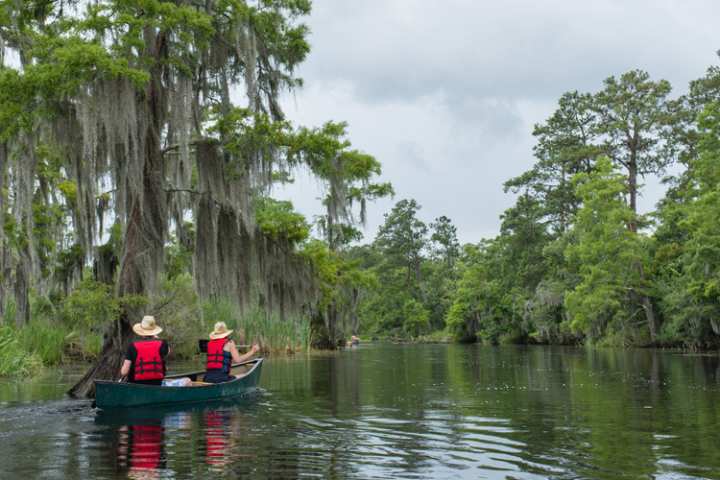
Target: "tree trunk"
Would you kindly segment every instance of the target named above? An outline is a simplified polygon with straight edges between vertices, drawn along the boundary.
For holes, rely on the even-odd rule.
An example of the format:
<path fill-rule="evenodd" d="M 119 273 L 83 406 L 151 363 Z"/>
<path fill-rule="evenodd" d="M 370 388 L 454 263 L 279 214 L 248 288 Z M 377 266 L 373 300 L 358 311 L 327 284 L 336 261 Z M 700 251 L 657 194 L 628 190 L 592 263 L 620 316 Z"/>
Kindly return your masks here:
<path fill-rule="evenodd" d="M 162 270 L 167 219 L 166 196 L 163 188 L 164 168 L 160 135 L 164 114 L 160 61 L 150 70 L 150 80 L 144 94 L 139 110 L 148 120 L 142 136 L 144 143 L 144 152 L 141 189 L 130 189 L 131 195 L 129 199 L 130 213 L 127 218 L 124 247 L 116 291 L 119 297 L 150 294 L 154 291 L 156 278 Z M 135 308 L 126 306 L 117 321 L 108 327 L 100 356 L 97 362 L 69 392 L 72 397 L 94 397 L 94 379 L 116 379 L 132 331 L 131 324 L 140 320 L 142 312 Z M 164 33 L 156 34 L 147 28 L 145 35 L 148 54 L 157 60 L 165 53 Z"/>
<path fill-rule="evenodd" d="M 4 323 L 5 304 L 6 300 L 5 296 L 6 276 L 6 248 L 4 224 L 4 218 L 6 208 L 4 191 L 7 166 L 7 144 L 4 142 L 0 142 L 0 326 Z"/>
<path fill-rule="evenodd" d="M 114 284 L 115 273 L 116 273 L 119 261 L 112 249 L 107 245 L 105 245 L 97 248 L 93 265 L 93 269 L 94 279 L 98 282 L 104 283 L 110 285 Z"/>
<path fill-rule="evenodd" d="M 20 253 L 20 257 L 17 261 L 15 271 L 14 293 L 16 310 L 15 315 L 15 325 L 19 328 L 23 327 L 29 323 L 30 317 L 29 294 L 29 278 L 30 274 L 28 265 L 29 261 L 25 251 L 26 247 L 23 247 Z"/>
<path fill-rule="evenodd" d="M 651 341 L 654 345 L 656 343 L 659 326 L 654 312 L 654 308 L 652 304 L 651 299 L 646 295 L 642 295 L 641 298 L 643 309 L 644 309 L 648 325 Z"/>
<path fill-rule="evenodd" d="M 327 329 L 327 349 L 333 349 L 337 348 L 337 334 L 338 312 L 337 304 L 334 300 L 327 308 L 327 321 L 326 325 Z"/>
<path fill-rule="evenodd" d="M 352 288 L 351 311 L 351 331 L 352 335 L 357 336 L 359 331 L 359 319 L 357 310 L 358 308 L 360 297 L 360 292 L 358 288 Z"/>
<path fill-rule="evenodd" d="M 634 154 L 632 154 L 628 165 L 628 190 L 630 207 L 634 215 L 637 213 L 637 162 Z M 633 218 L 628 226 L 630 231 L 634 233 L 637 232 L 637 222 L 633 215 Z"/>
<path fill-rule="evenodd" d="M 311 347 L 315 349 L 327 350 L 335 348 L 331 341 L 322 311 L 318 310 L 312 314 L 310 327 L 311 331 Z"/>

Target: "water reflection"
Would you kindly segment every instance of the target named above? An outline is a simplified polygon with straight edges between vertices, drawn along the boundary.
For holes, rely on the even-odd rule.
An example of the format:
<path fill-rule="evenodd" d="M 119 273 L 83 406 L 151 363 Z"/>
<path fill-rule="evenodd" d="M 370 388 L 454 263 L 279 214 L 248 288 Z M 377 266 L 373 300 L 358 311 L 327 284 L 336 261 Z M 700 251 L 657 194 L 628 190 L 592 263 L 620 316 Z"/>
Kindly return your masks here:
<path fill-rule="evenodd" d="M 233 453 L 241 440 L 245 437 L 243 430 L 243 411 L 250 403 L 233 403 L 222 402 L 205 405 L 164 408 L 150 408 L 116 411 L 98 411 L 93 422 L 101 428 L 100 432 L 105 444 L 114 446 L 115 456 L 114 460 L 115 472 L 119 475 L 135 479 L 173 478 L 178 474 L 190 475 L 197 471 L 198 461 L 207 467 L 199 471 L 218 473 L 224 473 L 240 456 Z M 201 436 L 202 442 L 196 440 Z"/>
<path fill-rule="evenodd" d="M 128 469 L 130 478 L 158 478 L 157 471 L 164 467 L 163 456 L 164 430 L 162 425 L 148 424 L 150 425 L 135 425 L 118 427 L 118 466 L 120 470 Z"/>
<path fill-rule="evenodd" d="M 230 411 L 217 410 L 217 411 L 209 410 L 203 413 L 204 426 L 203 430 L 205 439 L 205 462 L 212 467 L 211 470 L 222 472 L 224 466 L 228 465 L 231 461 L 230 454 L 231 445 L 230 424 L 233 417 Z"/>
<path fill-rule="evenodd" d="M 334 355 L 272 359 L 263 370 L 262 394 L 245 401 L 171 409 L 140 409 L 127 412 L 95 412 L 72 401 L 0 405 L 0 478 L 258 478 L 293 479 L 301 477 L 379 479 L 398 478 L 581 479 L 720 479 L 720 408 L 719 357 L 680 355 L 649 351 L 600 351 L 554 348 L 495 348 L 454 346 L 364 347 Z M 30 450 L 39 452 L 37 461 L 27 458 Z"/>

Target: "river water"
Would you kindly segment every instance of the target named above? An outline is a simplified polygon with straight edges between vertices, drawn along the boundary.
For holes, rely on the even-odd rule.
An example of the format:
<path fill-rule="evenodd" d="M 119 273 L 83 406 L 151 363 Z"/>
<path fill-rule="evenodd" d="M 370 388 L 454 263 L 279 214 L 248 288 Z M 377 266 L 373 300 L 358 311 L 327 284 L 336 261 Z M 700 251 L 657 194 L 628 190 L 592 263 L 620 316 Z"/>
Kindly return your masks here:
<path fill-rule="evenodd" d="M 648 351 L 593 350 L 540 347 L 494 347 L 450 345 L 366 345 L 334 354 L 271 358 L 263 366 L 261 387 L 252 397 L 235 403 L 170 410 L 148 409 L 109 415 L 96 412 L 88 402 L 65 399 L 63 393 L 79 373 L 78 369 L 53 372 L 26 384 L 0 382 L 0 479 L 73 478 L 344 478 L 631 479 L 720 479 L 720 364 L 717 356 L 697 356 Z"/>

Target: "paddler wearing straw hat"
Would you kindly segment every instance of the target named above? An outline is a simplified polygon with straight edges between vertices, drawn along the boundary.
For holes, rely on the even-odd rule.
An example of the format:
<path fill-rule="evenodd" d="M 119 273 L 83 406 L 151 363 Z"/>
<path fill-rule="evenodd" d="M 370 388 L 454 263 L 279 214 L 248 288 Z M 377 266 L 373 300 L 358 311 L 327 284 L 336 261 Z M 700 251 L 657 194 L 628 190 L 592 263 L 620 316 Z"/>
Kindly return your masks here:
<path fill-rule="evenodd" d="M 234 330 L 228 329 L 224 322 L 218 322 L 214 324 L 214 329 L 209 335 L 209 341 L 207 345 L 207 352 L 206 373 L 204 376 L 204 381 L 210 383 L 221 383 L 235 379 L 237 377 L 230 374 L 230 369 L 232 364 L 242 362 L 251 358 L 259 349 L 258 344 L 253 344 L 249 352 L 243 355 L 239 354 L 236 344 L 230 337 Z"/>
<path fill-rule="evenodd" d="M 166 371 L 165 359 L 169 352 L 169 347 L 166 341 L 157 337 L 162 332 L 162 328 L 157 325 L 154 316 L 146 315 L 141 322 L 134 324 L 132 328 L 137 338 L 129 344 L 120 372 L 121 377 L 127 377 L 129 382 L 141 384 L 156 385 L 161 385 Z"/>

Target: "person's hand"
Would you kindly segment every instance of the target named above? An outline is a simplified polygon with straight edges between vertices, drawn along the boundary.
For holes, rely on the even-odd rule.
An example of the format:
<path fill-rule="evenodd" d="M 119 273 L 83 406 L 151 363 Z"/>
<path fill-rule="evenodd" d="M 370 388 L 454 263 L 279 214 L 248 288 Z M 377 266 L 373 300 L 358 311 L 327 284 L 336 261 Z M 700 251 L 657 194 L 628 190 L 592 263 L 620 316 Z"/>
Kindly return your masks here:
<path fill-rule="evenodd" d="M 251 348 L 250 353 L 253 354 L 257 353 L 260 349 L 257 343 L 254 343 Z"/>

